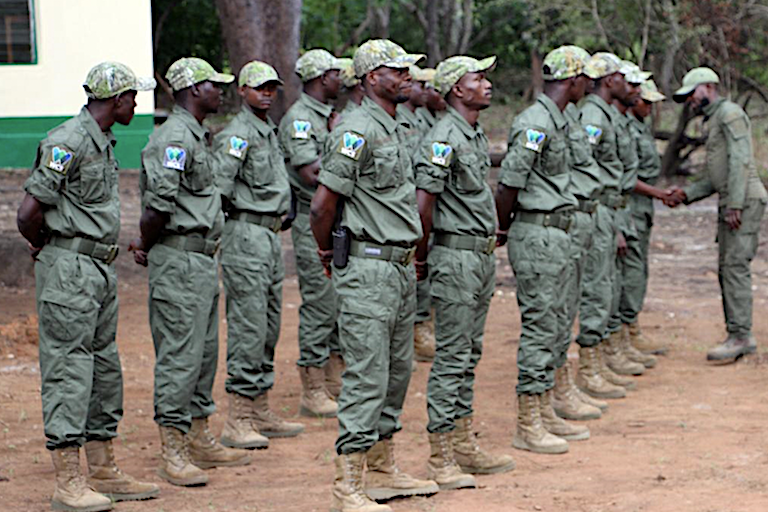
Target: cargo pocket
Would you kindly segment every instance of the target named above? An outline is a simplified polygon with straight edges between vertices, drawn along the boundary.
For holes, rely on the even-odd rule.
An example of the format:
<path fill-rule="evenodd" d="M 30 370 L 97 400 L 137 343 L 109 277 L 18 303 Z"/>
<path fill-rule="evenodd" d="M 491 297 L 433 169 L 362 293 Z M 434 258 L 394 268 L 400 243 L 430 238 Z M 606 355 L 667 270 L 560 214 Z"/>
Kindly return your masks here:
<path fill-rule="evenodd" d="M 175 340 L 180 340 L 189 334 L 194 329 L 194 308 L 189 297 L 175 290 L 162 286 L 154 286 L 151 291 L 151 308 L 150 313 L 153 325 L 151 330 L 159 329 L 162 334 L 169 333 Z"/>
<path fill-rule="evenodd" d="M 41 295 L 40 300 L 40 327 L 42 331 L 42 338 L 53 341 L 54 345 L 58 342 L 70 342 L 82 337 L 95 328 L 93 320 L 95 316 L 96 305 L 89 297 L 82 295 L 75 295 L 56 289 L 45 289 Z"/>

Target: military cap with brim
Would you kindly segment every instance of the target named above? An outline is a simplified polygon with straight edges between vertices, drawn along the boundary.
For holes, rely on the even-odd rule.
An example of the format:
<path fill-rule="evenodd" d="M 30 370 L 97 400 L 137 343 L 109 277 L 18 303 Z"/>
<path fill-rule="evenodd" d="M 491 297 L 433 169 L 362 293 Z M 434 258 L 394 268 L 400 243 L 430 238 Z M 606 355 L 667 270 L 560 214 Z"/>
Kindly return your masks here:
<path fill-rule="evenodd" d="M 439 63 L 437 67 L 434 81 L 436 90 L 444 95 L 448 93 L 455 84 L 467 73 L 488 71 L 494 68 L 497 60 L 496 56 L 490 56 L 480 60 L 467 56 L 453 56 Z"/>
<path fill-rule="evenodd" d="M 259 61 L 251 61 L 243 66 L 239 74 L 238 83 L 241 86 L 247 86 L 256 88 L 269 82 L 276 82 L 282 86 L 284 82 L 279 77 L 274 67 L 266 63 Z"/>
<path fill-rule="evenodd" d="M 641 85 L 652 76 L 651 72 L 642 71 L 637 64 L 635 64 L 630 61 L 623 60 L 620 72 L 624 76 L 626 81 L 632 84 Z"/>
<path fill-rule="evenodd" d="M 621 67 L 621 60 L 614 54 L 606 52 L 598 52 L 593 55 L 587 63 L 585 67 L 584 72 L 588 77 L 597 80 L 604 77 L 612 75 L 619 72 Z"/>
<path fill-rule="evenodd" d="M 542 63 L 543 79 L 550 81 L 563 80 L 583 74 L 586 65 L 590 58 L 589 54 L 584 50 L 578 47 L 570 45 L 566 45 L 553 50 L 546 55 Z"/>
<path fill-rule="evenodd" d="M 646 101 L 653 103 L 665 100 L 666 96 L 659 92 L 658 88 L 653 80 L 649 79 L 641 85 L 641 98 Z"/>
<path fill-rule="evenodd" d="M 436 70 L 433 68 L 421 68 L 420 73 L 421 81 L 426 82 L 427 86 L 435 87 L 435 82 Z"/>
<path fill-rule="evenodd" d="M 712 83 L 719 83 L 720 81 L 718 75 L 711 69 L 707 67 L 699 67 L 692 69 L 683 77 L 682 85 L 673 95 L 674 102 L 683 103 L 698 85 Z"/>
<path fill-rule="evenodd" d="M 233 82 L 235 78 L 234 75 L 217 72 L 209 63 L 202 59 L 193 57 L 189 57 L 179 59 L 170 66 L 165 76 L 174 91 L 178 91 L 205 81 L 225 84 Z"/>
<path fill-rule="evenodd" d="M 88 97 L 94 99 L 107 99 L 131 90 L 140 91 L 146 91 L 153 90 L 156 86 L 156 82 L 154 78 L 138 78 L 132 70 L 127 66 L 121 63 L 109 62 L 103 62 L 93 67 L 89 72 L 83 84 L 85 90 Z"/>
<path fill-rule="evenodd" d="M 312 49 L 300 56 L 295 65 L 295 71 L 299 76 L 303 82 L 307 82 L 322 75 L 327 72 L 334 69 L 341 70 L 341 65 L 338 59 L 325 49 Z"/>
<path fill-rule="evenodd" d="M 359 78 L 380 67 L 387 67 L 397 69 L 403 69 L 408 68 L 423 59 L 426 56 L 422 54 L 409 54 L 399 45 L 387 39 L 375 39 L 366 41 L 356 51 L 353 59 L 354 63 L 355 75 Z"/>
<path fill-rule="evenodd" d="M 359 84 L 360 80 L 356 77 L 355 77 L 353 61 L 351 58 L 337 58 L 340 68 L 340 75 L 343 85 L 349 89 L 353 88 Z"/>

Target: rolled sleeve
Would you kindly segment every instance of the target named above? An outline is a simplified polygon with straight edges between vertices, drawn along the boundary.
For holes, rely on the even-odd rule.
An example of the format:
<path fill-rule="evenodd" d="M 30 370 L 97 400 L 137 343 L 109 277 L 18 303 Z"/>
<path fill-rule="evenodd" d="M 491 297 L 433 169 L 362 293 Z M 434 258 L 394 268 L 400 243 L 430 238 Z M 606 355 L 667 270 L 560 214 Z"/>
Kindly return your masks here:
<path fill-rule="evenodd" d="M 419 149 L 414 168 L 416 187 L 432 194 L 441 194 L 445 188 L 445 183 L 448 178 L 451 168 L 438 165 L 431 162 L 431 148 L 432 142 L 428 144 L 422 145 Z"/>
<path fill-rule="evenodd" d="M 142 156 L 142 164 L 147 177 L 147 185 L 142 198 L 145 206 L 166 213 L 174 213 L 176 205 L 176 199 L 179 189 L 181 171 L 164 167 L 162 154 L 166 146 L 162 148 L 153 148 Z M 187 166 L 191 165 L 192 156 L 188 151 Z M 184 147 L 178 144 L 169 144 L 178 147 Z"/>
<path fill-rule="evenodd" d="M 214 146 L 216 150 L 212 159 L 214 170 L 215 183 L 219 189 L 221 195 L 231 200 L 234 195 L 235 183 L 235 179 L 243 164 L 243 160 L 234 156 L 229 153 L 229 134 L 222 133 L 214 139 Z"/>
<path fill-rule="evenodd" d="M 320 155 L 320 151 L 314 139 L 310 137 L 309 139 L 299 139 L 289 138 L 284 143 L 284 153 L 289 162 L 293 167 L 298 168 L 311 164 L 317 160 Z"/>
<path fill-rule="evenodd" d="M 499 177 L 499 183 L 509 188 L 520 189 L 525 188 L 536 157 L 539 153 L 525 147 L 525 134 L 523 130 L 513 128 L 509 140 L 508 151 L 502 162 Z"/>

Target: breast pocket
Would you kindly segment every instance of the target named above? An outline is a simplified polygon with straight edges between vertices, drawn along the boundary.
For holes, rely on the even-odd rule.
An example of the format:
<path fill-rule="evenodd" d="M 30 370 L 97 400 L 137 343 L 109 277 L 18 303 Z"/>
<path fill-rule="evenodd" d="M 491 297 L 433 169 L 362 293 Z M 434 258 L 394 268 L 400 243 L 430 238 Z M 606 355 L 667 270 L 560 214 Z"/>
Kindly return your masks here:
<path fill-rule="evenodd" d="M 111 174 L 115 172 L 114 165 L 107 161 L 99 159 L 81 166 L 79 170 L 79 176 L 80 196 L 83 202 L 88 204 L 101 203 L 109 200 L 112 179 Z"/>
<path fill-rule="evenodd" d="M 213 176 L 210 163 L 207 152 L 199 151 L 195 153 L 191 164 L 184 174 L 185 179 L 189 188 L 193 192 L 201 192 L 213 184 Z"/>
<path fill-rule="evenodd" d="M 484 181 L 489 165 L 487 159 L 474 153 L 465 153 L 459 155 L 457 161 L 458 163 L 452 175 L 453 183 L 457 190 L 464 192 L 476 192 L 483 189 Z"/>
<path fill-rule="evenodd" d="M 567 157 L 567 143 L 564 138 L 559 137 L 555 139 L 552 139 L 542 155 L 543 170 L 545 174 L 552 176 L 562 174 L 569 171 Z"/>
<path fill-rule="evenodd" d="M 372 169 L 373 173 L 371 177 L 377 190 L 387 190 L 398 186 L 402 183 L 403 175 L 403 161 L 400 157 L 398 148 L 395 146 L 379 148 L 373 149 L 372 154 L 374 165 Z"/>
<path fill-rule="evenodd" d="M 257 149 L 248 155 L 248 159 L 243 170 L 243 180 L 251 187 L 259 187 L 272 183 L 274 174 L 273 165 L 269 148 L 266 147 Z"/>

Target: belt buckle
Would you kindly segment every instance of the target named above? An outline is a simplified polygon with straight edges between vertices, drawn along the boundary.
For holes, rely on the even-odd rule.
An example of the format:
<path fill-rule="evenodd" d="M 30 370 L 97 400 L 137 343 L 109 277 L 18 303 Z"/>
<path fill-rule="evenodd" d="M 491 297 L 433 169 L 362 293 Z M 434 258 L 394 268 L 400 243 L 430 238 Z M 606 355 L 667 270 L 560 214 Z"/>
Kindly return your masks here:
<path fill-rule="evenodd" d="M 490 235 L 487 240 L 487 244 L 485 252 L 489 255 L 494 253 L 496 245 L 496 236 L 494 235 Z"/>
<path fill-rule="evenodd" d="M 282 225 L 282 218 L 278 216 L 277 215 L 274 222 L 272 227 L 272 231 L 275 233 L 279 233 Z"/>
<path fill-rule="evenodd" d="M 410 265 L 413 260 L 415 256 L 416 249 L 417 248 L 413 247 L 409 249 L 408 249 L 402 263 L 405 267 L 406 266 Z"/>
<path fill-rule="evenodd" d="M 215 240 L 214 249 L 212 254 L 211 255 L 211 256 L 215 256 L 218 251 L 219 251 L 221 243 L 221 238 Z"/>
<path fill-rule="evenodd" d="M 109 246 L 107 258 L 104 260 L 107 265 L 111 264 L 117 257 L 119 253 L 119 246 L 116 244 L 114 244 Z"/>
<path fill-rule="evenodd" d="M 552 225 L 551 222 L 552 219 L 551 214 L 545 214 L 543 220 L 542 224 L 544 227 L 548 227 Z"/>

